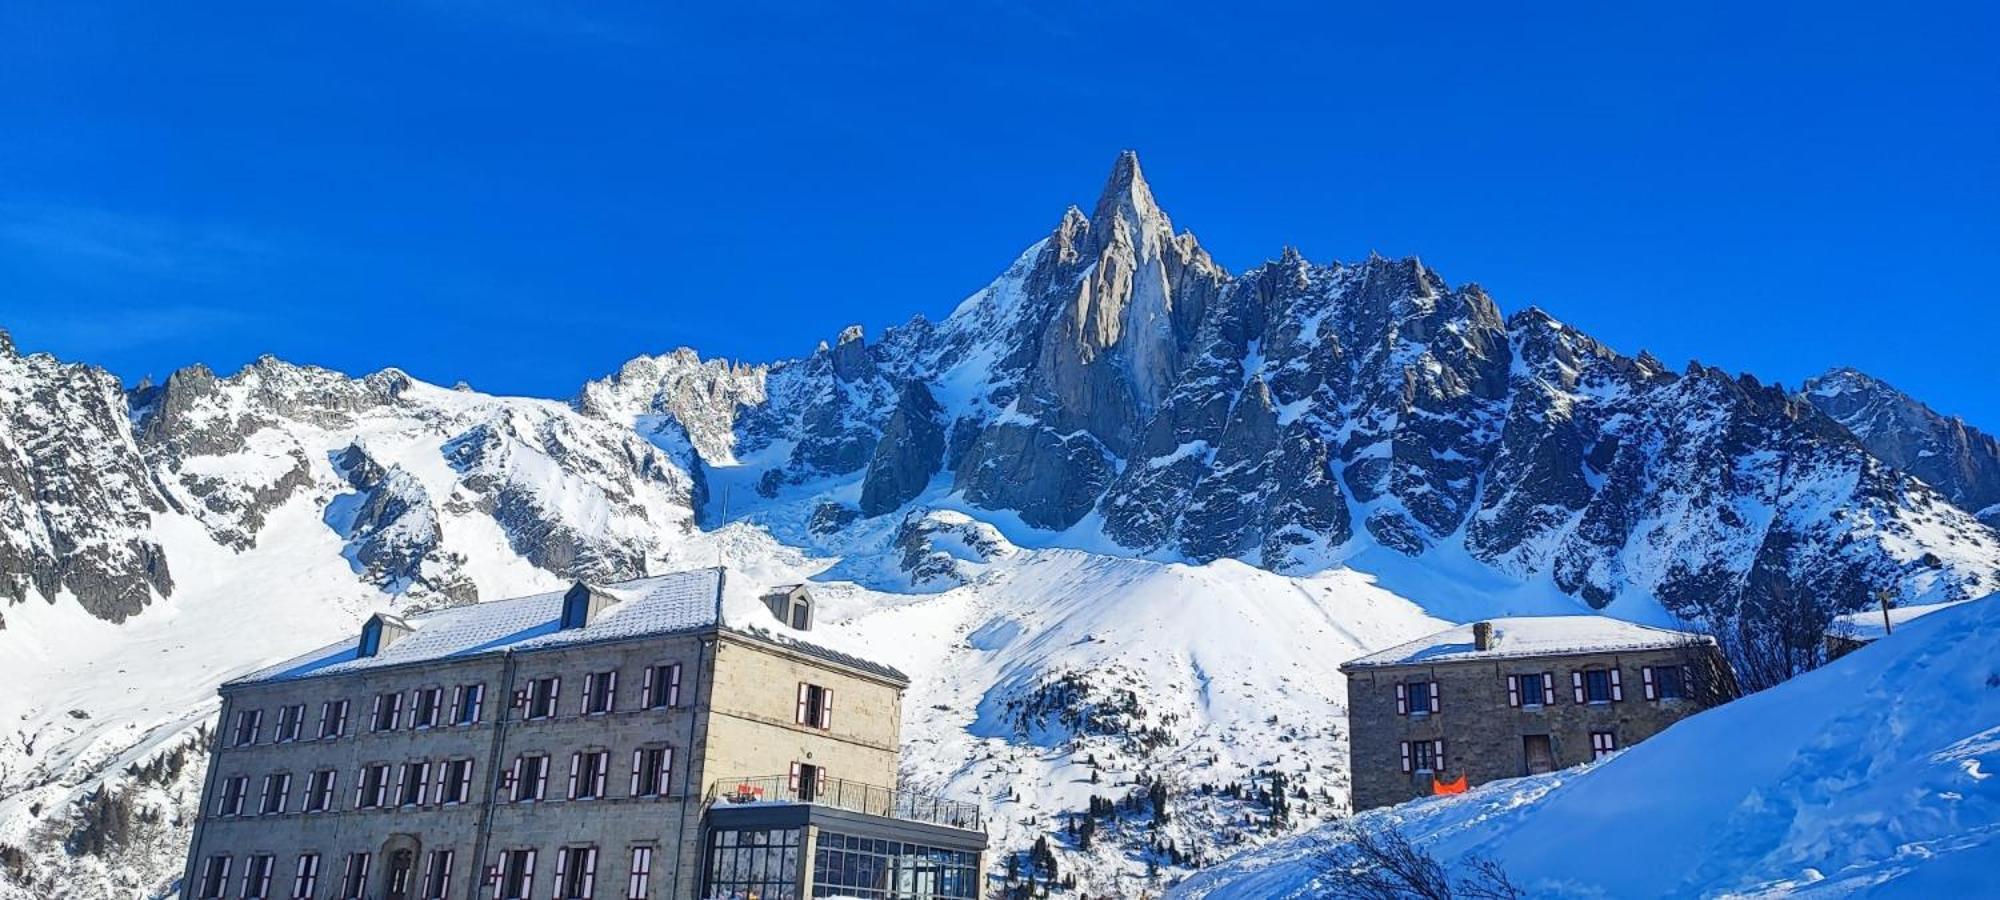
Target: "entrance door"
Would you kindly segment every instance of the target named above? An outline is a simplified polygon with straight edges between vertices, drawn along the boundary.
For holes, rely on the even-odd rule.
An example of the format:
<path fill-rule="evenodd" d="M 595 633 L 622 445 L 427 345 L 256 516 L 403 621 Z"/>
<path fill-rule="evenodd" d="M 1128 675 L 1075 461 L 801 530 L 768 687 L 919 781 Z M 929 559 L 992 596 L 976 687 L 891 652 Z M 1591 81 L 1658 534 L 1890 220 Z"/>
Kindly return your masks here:
<path fill-rule="evenodd" d="M 390 857 L 390 862 L 386 876 L 386 900 L 413 900 L 415 893 L 412 887 L 414 880 L 414 853 L 406 849 L 395 851 Z"/>
<path fill-rule="evenodd" d="M 1527 774 L 1539 774 L 1553 771 L 1555 768 L 1550 735 L 1528 735 L 1523 738 Z"/>

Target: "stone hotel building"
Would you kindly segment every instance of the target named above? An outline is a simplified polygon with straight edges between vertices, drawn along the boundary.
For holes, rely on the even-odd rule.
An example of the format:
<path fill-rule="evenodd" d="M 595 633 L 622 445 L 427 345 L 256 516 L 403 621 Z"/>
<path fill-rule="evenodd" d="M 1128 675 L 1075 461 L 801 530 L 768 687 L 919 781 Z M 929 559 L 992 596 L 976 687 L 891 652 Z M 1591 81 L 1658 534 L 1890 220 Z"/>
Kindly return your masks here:
<path fill-rule="evenodd" d="M 897 788 L 902 673 L 811 640 L 811 596 L 797 584 L 761 592 L 728 584 L 723 569 L 706 569 L 448 609 L 409 618 L 375 615 L 350 639 L 225 683 L 217 738 L 186 867 L 183 896 L 192 900 L 636 900 L 980 897 L 986 839 L 977 807 Z"/>

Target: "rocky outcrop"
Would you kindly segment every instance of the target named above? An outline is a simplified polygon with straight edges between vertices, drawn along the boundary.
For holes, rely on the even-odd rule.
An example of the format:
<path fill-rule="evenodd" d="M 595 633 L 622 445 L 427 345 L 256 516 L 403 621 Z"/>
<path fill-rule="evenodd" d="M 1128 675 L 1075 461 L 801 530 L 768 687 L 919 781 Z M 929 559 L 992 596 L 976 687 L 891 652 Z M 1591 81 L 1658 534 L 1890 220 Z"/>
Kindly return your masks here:
<path fill-rule="evenodd" d="M 574 404 L 579 411 L 591 416 L 629 423 L 643 433 L 653 433 L 668 419 L 685 432 L 688 441 L 707 464 L 730 464 L 735 462 L 737 423 L 746 410 L 761 406 L 767 399 L 765 381 L 768 368 L 716 359 L 703 361 L 693 349 L 682 348 L 661 356 L 641 356 L 627 362 L 614 376 L 586 384 Z"/>
<path fill-rule="evenodd" d="M 941 417 L 943 412 L 922 382 L 910 381 L 905 384 L 899 396 L 897 406 L 884 428 L 866 472 L 859 502 L 860 513 L 871 517 L 893 511 L 919 495 L 939 470 L 946 450 L 946 437 Z"/>
<path fill-rule="evenodd" d="M 993 526 L 956 511 L 918 508 L 908 513 L 898 527 L 892 543 L 899 555 L 900 568 L 911 590 L 942 591 L 970 582 L 992 561 L 1019 552 Z"/>
<path fill-rule="evenodd" d="M 150 603 L 171 593 L 174 584 L 166 554 L 150 533 L 156 517 L 170 510 L 153 481 L 133 435 L 122 387 L 112 374 L 91 366 L 61 362 L 45 354 L 21 355 L 5 332 L 0 332 L 0 488 L 0 594 L 11 604 L 37 598 L 51 603 L 68 594 L 93 615 L 116 623 L 142 612 Z"/>
<path fill-rule="evenodd" d="M 1992 527 L 2000 528 L 2000 439 L 1972 427 L 1959 418 L 1945 416 L 1886 383 L 1853 369 L 1837 368 L 1806 382 L 1802 394 L 1815 408 L 1840 423 L 1879 459 L 1924 481 Z"/>
<path fill-rule="evenodd" d="M 354 492 L 336 496 L 323 513 L 326 524 L 347 539 L 347 556 L 367 582 L 390 594 L 432 597 L 448 606 L 477 600 L 477 588 L 462 570 L 466 557 L 445 549 L 439 514 L 422 482 L 398 464 L 384 469 L 360 444 L 352 444 L 331 458 L 334 466 Z"/>

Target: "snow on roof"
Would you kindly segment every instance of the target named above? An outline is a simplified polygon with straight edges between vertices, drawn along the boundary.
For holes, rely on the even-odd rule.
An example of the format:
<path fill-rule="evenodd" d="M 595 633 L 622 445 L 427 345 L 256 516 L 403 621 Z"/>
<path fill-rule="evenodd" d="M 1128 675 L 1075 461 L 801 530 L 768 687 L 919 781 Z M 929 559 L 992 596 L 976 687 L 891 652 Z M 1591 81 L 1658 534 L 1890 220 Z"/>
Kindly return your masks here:
<path fill-rule="evenodd" d="M 563 599 L 568 589 L 452 608 L 411 617 L 406 621 L 411 633 L 369 657 L 358 657 L 358 639 L 349 638 L 227 682 L 227 686 L 282 681 L 501 652 L 520 652 L 649 636 L 684 633 L 721 628 L 907 683 L 907 678 L 896 669 L 781 633 L 756 621 L 757 612 L 769 617 L 761 604 L 725 603 L 725 569 L 715 567 L 634 579 L 597 588 L 617 599 L 582 628 L 560 629 Z"/>
<path fill-rule="evenodd" d="M 1344 663 L 1341 670 L 1482 660 L 1674 648 L 1690 640 L 1710 640 L 1690 633 L 1638 624 L 1599 615 L 1490 618 L 1494 630 L 1492 648 L 1483 652 L 1475 649 L 1472 622 L 1457 626 Z"/>
<path fill-rule="evenodd" d="M 1859 611 L 1836 617 L 1828 631 L 1828 635 L 1864 642 L 1871 642 L 1887 635 L 1882 611 L 1878 608 Z M 1896 628 L 1927 615 L 1968 601 L 1960 600 L 1934 604 L 1894 607 L 1888 613 L 1890 623 Z"/>

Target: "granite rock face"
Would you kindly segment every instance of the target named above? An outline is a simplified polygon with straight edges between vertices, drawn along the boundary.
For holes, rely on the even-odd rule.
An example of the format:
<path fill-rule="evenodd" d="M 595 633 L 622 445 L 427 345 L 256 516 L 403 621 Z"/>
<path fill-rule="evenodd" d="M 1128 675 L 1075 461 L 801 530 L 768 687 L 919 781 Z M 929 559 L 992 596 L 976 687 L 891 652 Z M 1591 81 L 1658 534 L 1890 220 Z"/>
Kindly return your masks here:
<path fill-rule="evenodd" d="M 884 427 L 863 481 L 859 507 L 862 515 L 873 516 L 893 511 L 920 494 L 941 466 L 947 448 L 941 409 L 925 386 L 919 380 L 904 383 L 895 410 Z"/>

